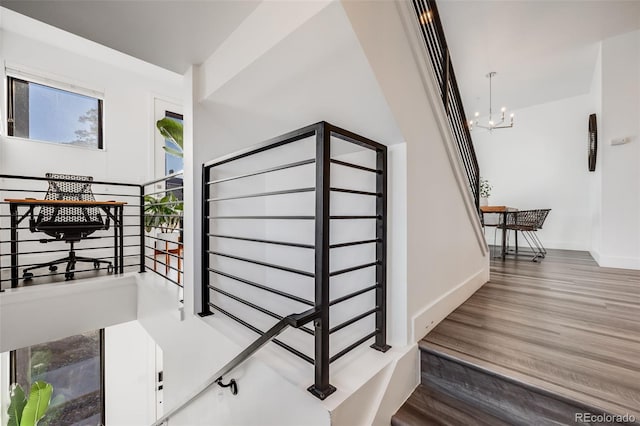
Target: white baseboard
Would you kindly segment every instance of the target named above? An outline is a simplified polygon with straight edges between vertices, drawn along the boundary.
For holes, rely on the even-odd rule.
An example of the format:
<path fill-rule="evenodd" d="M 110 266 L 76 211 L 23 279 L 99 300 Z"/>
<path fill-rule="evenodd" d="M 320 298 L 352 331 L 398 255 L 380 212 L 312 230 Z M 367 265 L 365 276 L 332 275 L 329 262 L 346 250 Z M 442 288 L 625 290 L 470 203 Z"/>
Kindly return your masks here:
<path fill-rule="evenodd" d="M 640 258 L 636 257 L 607 256 L 595 251 L 591 251 L 590 253 L 599 266 L 604 267 L 625 269 L 640 270 Z"/>
<path fill-rule="evenodd" d="M 568 250 L 589 251 L 591 246 L 590 241 L 576 241 L 554 240 L 541 237 L 541 240 L 546 249 L 551 249 Z M 501 237 L 500 230 L 497 231 L 497 235 L 494 242 L 493 233 L 493 228 L 491 231 L 487 231 L 486 236 L 488 244 L 493 245 L 501 245 Z M 524 239 L 520 233 L 519 238 L 519 248 L 523 248 L 528 249 L 529 247 L 525 239 Z M 510 233 L 509 241 L 509 245 L 512 249 L 515 245 L 515 238 L 512 233 Z"/>
<path fill-rule="evenodd" d="M 439 323 L 465 301 L 483 285 L 489 280 L 489 266 L 487 257 L 487 263 L 486 267 L 477 272 L 427 306 L 412 318 L 412 335 L 413 341 L 419 341 Z"/>
<path fill-rule="evenodd" d="M 572 241 L 568 241 L 548 240 L 542 239 L 542 242 L 547 249 L 573 250 L 582 251 L 588 251 L 591 243 L 587 242 L 577 243 Z M 520 240 L 518 244 L 522 247 L 528 247 L 525 241 Z"/>

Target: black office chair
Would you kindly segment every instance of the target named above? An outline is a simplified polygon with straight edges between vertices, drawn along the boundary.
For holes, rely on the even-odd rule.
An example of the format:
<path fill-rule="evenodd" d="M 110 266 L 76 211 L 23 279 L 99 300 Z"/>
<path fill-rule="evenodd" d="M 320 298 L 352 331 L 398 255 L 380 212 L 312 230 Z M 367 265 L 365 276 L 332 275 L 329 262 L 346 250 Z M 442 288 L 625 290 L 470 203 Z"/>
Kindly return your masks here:
<path fill-rule="evenodd" d="M 106 264 L 108 273 L 114 272 L 112 262 L 100 259 L 76 256 L 74 249 L 74 244 L 86 238 L 95 231 L 109 229 L 110 221 L 108 215 L 104 221 L 98 207 L 92 206 L 52 206 L 42 206 L 36 219 L 32 209 L 29 227 L 31 232 L 42 232 L 54 238 L 40 240 L 41 243 L 47 243 L 51 241 L 64 241 L 70 244 L 70 250 L 67 257 L 23 269 L 23 278 L 29 281 L 33 276 L 32 270 L 47 267 L 54 273 L 57 269 L 57 265 L 67 263 L 65 275 L 66 280 L 73 279 L 76 262 L 85 262 L 92 263 L 96 269 L 102 264 Z M 95 201 L 91 188 L 92 177 L 47 173 L 46 177 L 49 181 L 49 185 L 45 200 L 89 201 Z"/>
<path fill-rule="evenodd" d="M 534 210 L 523 210 L 507 213 L 507 218 L 506 229 L 521 233 L 532 250 L 534 255 L 532 261 L 536 262 L 540 259 L 545 257 L 547 253 L 540 239 L 536 236 L 536 231 L 542 227 L 551 209 L 538 209 Z"/>

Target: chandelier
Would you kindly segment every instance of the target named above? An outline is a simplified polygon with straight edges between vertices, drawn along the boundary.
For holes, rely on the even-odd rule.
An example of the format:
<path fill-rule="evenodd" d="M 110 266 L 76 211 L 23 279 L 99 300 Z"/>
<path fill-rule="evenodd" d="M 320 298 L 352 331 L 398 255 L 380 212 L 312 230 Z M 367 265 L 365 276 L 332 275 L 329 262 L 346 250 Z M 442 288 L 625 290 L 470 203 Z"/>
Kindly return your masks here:
<path fill-rule="evenodd" d="M 489 111 L 488 122 L 484 123 L 480 123 L 479 112 L 475 112 L 475 119 L 469 121 L 469 130 L 473 130 L 474 127 L 486 129 L 490 131 L 490 132 L 496 129 L 512 128 L 514 124 L 514 114 L 511 112 L 509 121 L 505 122 L 506 107 L 501 107 L 500 117 L 498 121 L 494 120 L 492 106 L 492 79 L 496 74 L 496 72 L 489 72 L 486 76 L 489 80 Z"/>

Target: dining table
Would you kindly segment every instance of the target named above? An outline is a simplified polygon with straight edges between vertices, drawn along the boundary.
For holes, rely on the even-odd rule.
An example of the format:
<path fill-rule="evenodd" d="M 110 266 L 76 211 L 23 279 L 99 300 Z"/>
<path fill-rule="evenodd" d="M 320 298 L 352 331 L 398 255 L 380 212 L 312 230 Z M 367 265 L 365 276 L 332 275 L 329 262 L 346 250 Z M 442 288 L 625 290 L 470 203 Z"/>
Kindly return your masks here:
<path fill-rule="evenodd" d="M 502 248 L 501 257 L 504 261 L 506 257 L 507 239 L 506 227 L 507 223 L 507 213 L 517 211 L 519 209 L 503 205 L 499 206 L 480 206 L 480 210 L 482 215 L 482 222 L 484 227 L 485 221 L 485 215 L 490 214 L 497 214 L 501 216 L 501 220 L 499 222 L 496 226 L 502 230 L 502 240 L 501 244 Z M 517 233 L 516 231 L 515 241 L 516 253 L 518 246 Z"/>

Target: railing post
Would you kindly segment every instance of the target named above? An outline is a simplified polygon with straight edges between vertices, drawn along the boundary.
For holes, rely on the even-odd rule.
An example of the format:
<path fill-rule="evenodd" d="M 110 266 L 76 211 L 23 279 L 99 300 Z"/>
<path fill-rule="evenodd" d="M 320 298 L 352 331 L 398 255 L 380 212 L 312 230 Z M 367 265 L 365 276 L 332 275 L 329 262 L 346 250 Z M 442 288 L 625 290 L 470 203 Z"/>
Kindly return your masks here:
<path fill-rule="evenodd" d="M 387 283 L 386 276 L 387 270 L 386 266 L 387 246 L 387 152 L 386 147 L 377 150 L 376 157 L 376 167 L 377 171 L 376 180 L 376 190 L 377 194 L 376 207 L 377 224 L 376 229 L 376 259 L 377 263 L 376 268 L 376 307 L 378 310 L 376 313 L 376 338 L 375 342 L 371 347 L 384 353 L 391 348 L 386 342 L 386 328 Z"/>
<path fill-rule="evenodd" d="M 16 288 L 18 284 L 18 232 L 17 228 L 18 224 L 18 216 L 17 205 L 11 203 L 10 207 L 11 225 L 10 239 L 11 238 L 10 248 L 11 252 L 11 288 Z"/>
<path fill-rule="evenodd" d="M 210 280 L 209 267 L 209 261 L 210 257 L 209 253 L 210 213 L 210 205 L 208 200 L 210 197 L 210 185 L 208 185 L 209 175 L 210 168 L 203 164 L 202 169 L 202 180 L 201 213 L 202 217 L 201 222 L 202 226 L 201 233 L 201 263 L 201 311 L 198 315 L 202 317 L 206 316 L 213 315 L 210 304 L 210 293 L 209 284 Z"/>
<path fill-rule="evenodd" d="M 323 122 L 318 127 L 316 133 L 316 143 L 315 230 L 315 306 L 319 313 L 319 318 L 314 321 L 315 337 L 315 352 L 314 363 L 315 367 L 314 384 L 307 389 L 317 397 L 323 400 L 337 389 L 329 384 L 329 292 L 329 268 L 330 186 L 330 132 L 327 123 Z"/>
<path fill-rule="evenodd" d="M 140 185 L 139 208 L 139 214 L 140 218 L 139 231 L 140 255 L 139 259 L 140 263 L 139 268 L 139 272 L 142 273 L 146 271 L 146 266 L 145 253 L 146 249 L 145 244 L 145 206 L 144 208 L 145 200 L 145 189 L 144 185 Z"/>
<path fill-rule="evenodd" d="M 476 165 L 476 174 L 474 182 L 475 185 L 474 190 L 474 199 L 476 206 L 475 206 L 477 211 L 481 218 L 482 216 L 480 209 L 480 180 L 479 169 Z M 517 232 L 516 234 L 516 239 L 517 237 Z"/>

